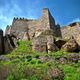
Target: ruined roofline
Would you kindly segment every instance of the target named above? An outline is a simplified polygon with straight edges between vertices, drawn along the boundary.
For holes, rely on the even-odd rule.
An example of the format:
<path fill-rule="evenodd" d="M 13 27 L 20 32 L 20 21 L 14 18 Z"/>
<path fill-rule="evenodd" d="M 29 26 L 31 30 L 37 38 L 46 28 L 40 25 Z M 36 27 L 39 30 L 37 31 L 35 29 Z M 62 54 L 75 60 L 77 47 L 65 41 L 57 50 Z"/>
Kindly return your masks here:
<path fill-rule="evenodd" d="M 71 23 L 67 26 L 71 26 L 71 27 L 76 25 L 79 24 L 80 26 L 80 22 L 74 22 L 72 23 Z"/>
<path fill-rule="evenodd" d="M 39 19 L 29 19 L 22 17 L 24 18 L 19 17 L 21 18 L 15 17 L 14 17 L 13 21 L 37 21 Z"/>
<path fill-rule="evenodd" d="M 53 22 L 54 25 L 55 23 L 55 21 L 48 8 L 43 8 L 42 12 L 42 16 L 40 18 L 36 19 L 30 19 L 26 18 L 22 17 L 24 18 L 19 17 L 21 18 L 15 17 L 14 18 L 12 22 L 12 26 L 16 21 L 29 22 L 29 21 L 32 22 L 36 22 L 40 21 L 40 23 L 43 19 L 45 23 L 46 22 L 48 21 L 49 25 L 48 24 L 49 28 L 52 22 Z"/>
<path fill-rule="evenodd" d="M 52 17 L 53 19 L 53 17 L 49 9 L 50 8 L 43 8 L 43 14 L 45 10 L 46 11 L 48 15 Z"/>
<path fill-rule="evenodd" d="M 21 18 L 16 17 L 15 16 L 13 20 L 15 21 L 16 20 L 24 20 L 28 21 L 28 19 L 27 19 L 23 17 L 24 18 L 19 17 Z"/>
<path fill-rule="evenodd" d="M 30 19 L 26 18 L 22 17 L 24 18 L 21 17 L 17 18 L 19 17 L 14 17 L 14 19 L 12 20 L 16 21 L 14 20 L 19 20 L 30 21 L 36 21 L 40 19 Z M 50 14 L 51 16 L 51 14 L 48 8 L 43 8 L 43 12 L 41 13 L 44 13 L 44 11 L 47 11 L 49 15 Z M 43 16 L 43 15 L 42 14 L 42 16 Z"/>
<path fill-rule="evenodd" d="M 50 12 L 48 8 L 43 8 L 42 12 L 42 16 L 44 16 L 44 13 L 47 13 L 45 14 L 49 16 Z"/>
<path fill-rule="evenodd" d="M 52 26 L 56 26 L 55 25 L 55 20 L 50 11 L 48 8 L 43 8 L 43 13 L 42 17 L 47 19 L 44 20 L 47 20 L 49 24 L 48 23 L 49 28 L 50 26 L 51 28 L 53 23 L 54 25 Z"/>
<path fill-rule="evenodd" d="M 71 23 L 65 26 L 62 26 L 61 29 L 65 29 L 69 27 L 73 27 L 78 25 L 79 27 L 80 23 L 80 22 L 75 22 Z"/>
<path fill-rule="evenodd" d="M 44 10 L 48 10 L 49 12 L 49 9 L 47 8 L 43 8 L 43 12 Z"/>

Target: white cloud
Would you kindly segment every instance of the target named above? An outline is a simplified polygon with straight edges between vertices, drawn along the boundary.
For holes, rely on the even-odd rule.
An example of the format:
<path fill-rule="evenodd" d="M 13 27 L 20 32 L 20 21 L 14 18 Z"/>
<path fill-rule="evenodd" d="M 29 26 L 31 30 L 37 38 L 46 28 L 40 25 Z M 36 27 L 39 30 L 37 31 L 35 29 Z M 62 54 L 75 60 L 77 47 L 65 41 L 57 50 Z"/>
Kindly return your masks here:
<path fill-rule="evenodd" d="M 25 5 L 22 5 L 22 6 L 20 5 L 18 0 L 10 0 L 10 2 L 8 2 L 5 0 L 6 2 L 5 2 L 5 5 L 0 6 L 0 28 L 2 28 L 4 31 L 7 25 L 11 25 L 13 19 L 13 17 L 27 17 L 27 18 L 31 18 L 31 19 L 33 18 L 33 19 L 37 18 L 37 10 L 39 11 L 37 8 L 37 7 L 35 7 L 36 6 L 30 5 L 31 3 L 30 2 L 27 2 L 27 0 L 24 2 L 25 3 Z M 32 4 L 35 4 L 37 6 L 39 4 L 39 1 L 36 0 L 35 2 L 32 3 Z M 2 2 L 4 2 L 2 1 Z M 0 1 L 1 2 L 1 1 Z M 0 3 L 1 4 L 1 3 Z M 29 4 L 28 4 L 29 3 Z"/>
<path fill-rule="evenodd" d="M 5 6 L 1 7 L 0 8 L 0 28 L 4 30 L 4 32 L 7 25 L 11 25 L 13 17 L 22 13 L 22 11 L 19 6 L 15 3 L 12 2 L 12 8 L 10 4 L 6 4 Z M 14 0 L 12 0 L 12 1 L 13 1 Z"/>
<path fill-rule="evenodd" d="M 72 19 L 71 23 L 76 22 L 80 22 L 80 18 L 77 18 L 73 20 Z"/>

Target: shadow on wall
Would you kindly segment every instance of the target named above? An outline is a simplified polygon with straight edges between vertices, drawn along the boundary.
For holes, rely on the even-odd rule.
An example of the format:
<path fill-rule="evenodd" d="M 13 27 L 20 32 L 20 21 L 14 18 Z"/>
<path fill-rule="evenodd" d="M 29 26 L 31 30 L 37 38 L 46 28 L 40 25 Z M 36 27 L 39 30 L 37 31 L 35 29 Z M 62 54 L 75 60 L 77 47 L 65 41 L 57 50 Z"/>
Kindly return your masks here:
<path fill-rule="evenodd" d="M 59 24 L 57 24 L 56 27 L 56 33 L 57 35 L 55 36 L 60 37 L 62 38 L 62 36 L 61 29 Z"/>

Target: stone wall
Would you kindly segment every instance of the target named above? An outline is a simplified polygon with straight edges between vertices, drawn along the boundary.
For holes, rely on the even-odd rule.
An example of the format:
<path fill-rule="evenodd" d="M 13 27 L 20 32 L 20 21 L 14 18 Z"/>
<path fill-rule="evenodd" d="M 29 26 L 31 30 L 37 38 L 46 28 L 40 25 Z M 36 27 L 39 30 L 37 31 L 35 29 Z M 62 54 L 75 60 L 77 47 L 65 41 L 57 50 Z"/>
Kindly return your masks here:
<path fill-rule="evenodd" d="M 62 36 L 61 29 L 59 24 L 57 24 L 55 28 L 56 28 L 55 32 L 56 30 L 55 34 L 56 33 L 55 35 L 58 37 L 62 38 Z"/>
<path fill-rule="evenodd" d="M 60 31 L 60 27 L 59 27 L 55 25 L 55 21 L 50 12 L 49 13 L 49 9 L 45 8 L 43 10 L 42 17 L 36 20 L 29 19 L 19 18 L 14 18 L 11 26 L 6 29 L 6 35 L 8 33 L 16 35 L 18 39 L 23 39 L 25 33 L 26 31 L 29 35 L 30 39 L 34 39 L 32 38 L 36 35 L 34 35 L 36 31 L 40 30 L 41 31 L 46 31 L 44 30 L 49 29 L 53 30 L 53 31 L 54 34 L 52 35 L 57 36 L 62 36 L 60 35 L 56 35 L 58 34 L 57 31 L 59 32 Z"/>
<path fill-rule="evenodd" d="M 54 43 L 54 38 L 52 37 L 61 37 L 61 34 L 60 25 L 56 25 L 55 22 L 55 21 L 50 12 L 48 8 L 44 8 L 42 13 L 42 17 L 40 17 L 40 18 L 36 20 L 30 19 L 18 18 L 14 18 L 11 26 L 7 26 L 6 33 L 7 34 L 11 35 L 11 34 L 16 36 L 18 38 L 16 39 L 28 40 L 32 40 L 32 46 L 33 44 L 32 49 L 34 50 L 42 52 L 47 52 L 54 51 L 58 49 L 56 45 Z M 7 40 L 9 42 L 6 42 L 6 38 L 5 37 L 5 42 L 6 48 L 8 44 L 10 47 L 11 48 L 7 47 L 9 48 L 5 51 L 8 52 L 7 50 L 9 49 L 9 50 L 13 49 L 11 45 L 10 46 L 10 42 L 11 41 Z"/>
<path fill-rule="evenodd" d="M 44 8 L 43 11 L 42 16 L 40 18 L 36 20 L 32 19 L 16 18 L 13 19 L 12 25 L 8 26 L 7 27 L 5 33 L 6 34 L 11 35 L 15 35 L 17 39 L 28 40 L 32 40 L 33 44 L 32 43 L 33 47 L 33 50 L 44 52 L 42 51 L 46 52 L 47 50 L 48 52 L 48 48 L 50 48 L 49 50 L 57 50 L 58 49 L 56 45 L 55 45 L 53 40 L 51 40 L 54 36 L 55 38 L 58 37 L 62 38 L 64 41 L 64 39 L 67 40 L 71 38 L 73 36 L 77 43 L 78 43 L 79 47 L 80 50 L 80 38 L 79 40 L 80 36 L 80 23 L 73 23 L 65 27 L 61 28 L 60 29 L 60 25 L 58 23 L 56 26 L 55 21 L 50 12 L 48 8 Z M 8 43 L 10 44 L 9 38 L 7 41 L 9 42 L 6 42 L 6 38 L 5 36 L 4 40 L 7 47 Z M 1 40 L 0 43 L 1 45 Z"/>

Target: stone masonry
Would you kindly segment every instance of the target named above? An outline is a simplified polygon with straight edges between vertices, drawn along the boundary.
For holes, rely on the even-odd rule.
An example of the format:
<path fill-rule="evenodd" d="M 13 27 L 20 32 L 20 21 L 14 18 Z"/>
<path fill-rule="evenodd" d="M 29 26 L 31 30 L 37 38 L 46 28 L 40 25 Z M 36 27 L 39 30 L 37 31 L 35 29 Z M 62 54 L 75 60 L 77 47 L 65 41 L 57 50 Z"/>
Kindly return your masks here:
<path fill-rule="evenodd" d="M 61 37 L 60 33 L 61 34 L 60 30 L 60 26 L 56 25 L 55 22 L 54 18 L 52 17 L 51 13 L 50 13 L 48 8 L 44 8 L 43 10 L 42 17 L 37 20 L 30 19 L 18 18 L 14 18 L 12 24 L 13 25 L 7 26 L 5 33 L 6 31 L 6 34 L 12 34 L 16 35 L 18 39 L 28 39 L 32 40 L 35 35 L 35 32 L 38 31 L 44 31 L 47 29 L 51 30 L 49 29 L 53 30 L 53 36 L 60 36 Z M 24 35 L 28 34 L 27 35 L 27 36 Z M 57 32 L 58 30 L 58 34 Z"/>
<path fill-rule="evenodd" d="M 17 39 L 28 40 L 32 40 L 32 49 L 37 51 L 44 52 L 49 52 L 54 50 L 58 50 L 57 46 L 54 44 L 54 37 L 53 39 L 54 35 L 56 37 L 61 37 L 60 25 L 56 25 L 55 22 L 55 21 L 50 12 L 48 8 L 44 8 L 43 10 L 42 17 L 40 19 L 36 20 L 26 19 L 22 18 L 18 19 L 20 18 L 14 18 L 11 26 L 7 26 L 6 30 L 6 34 L 12 34 L 18 37 L 17 38 Z"/>
<path fill-rule="evenodd" d="M 9 37 L 10 34 L 11 35 L 17 36 L 16 37 L 16 39 L 25 40 L 32 40 L 32 49 L 40 52 L 50 52 L 55 51 L 61 49 L 62 46 L 66 44 L 66 40 L 67 41 L 69 46 L 71 44 L 68 42 L 71 37 L 73 36 L 75 41 L 78 43 L 78 50 L 80 50 L 80 23 L 72 23 L 69 25 L 65 27 L 61 28 L 60 29 L 60 25 L 55 23 L 55 21 L 50 12 L 48 8 L 44 8 L 42 14 L 42 16 L 38 19 L 35 20 L 33 19 L 18 18 L 14 18 L 12 24 L 12 25 L 6 27 L 5 35 L 8 35 L 8 36 L 7 36 L 3 39 L 6 40 L 5 38 L 7 37 L 8 38 L 11 40 Z M 61 39 L 57 41 L 58 44 L 56 44 L 56 43 L 55 37 L 56 39 L 58 38 Z M 9 50 L 13 49 L 14 48 L 10 45 L 10 46 Z M 5 42 L 6 46 L 8 45 L 6 41 Z M 8 42 L 10 44 L 10 42 L 11 41 L 7 40 Z M 0 34 L 0 38 L 1 40 L 1 35 Z M 0 45 L 0 49 L 2 50 L 1 47 Z M 0 40 L 0 44 L 1 44 L 1 42 Z M 73 48 L 72 49 L 73 51 Z"/>

